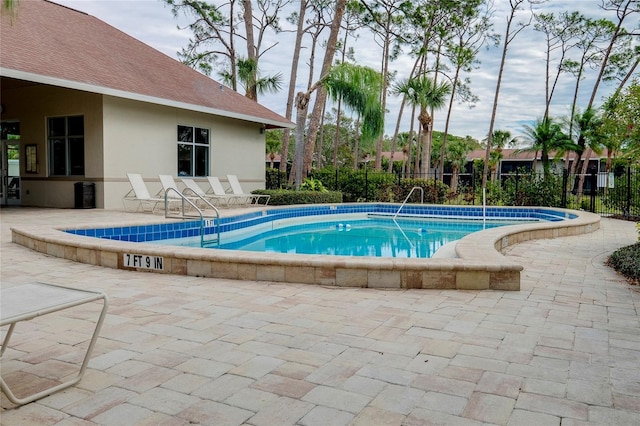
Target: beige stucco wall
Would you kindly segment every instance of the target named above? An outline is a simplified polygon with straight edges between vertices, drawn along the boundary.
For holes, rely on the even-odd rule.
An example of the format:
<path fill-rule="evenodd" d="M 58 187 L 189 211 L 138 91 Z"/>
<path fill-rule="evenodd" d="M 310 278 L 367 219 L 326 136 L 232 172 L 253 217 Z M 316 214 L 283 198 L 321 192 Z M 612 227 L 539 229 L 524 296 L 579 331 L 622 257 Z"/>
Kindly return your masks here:
<path fill-rule="evenodd" d="M 101 202 L 103 166 L 102 157 L 102 107 L 101 96 L 95 94 L 45 85 L 31 85 L 21 87 L 4 89 L 1 94 L 4 111 L 1 117 L 3 121 L 19 121 L 21 134 L 20 146 L 21 204 L 27 206 L 36 206 L 66 208 L 74 206 L 74 183 L 80 181 L 91 181 L 96 183 L 98 207 L 102 207 Z M 84 115 L 85 137 L 85 176 L 57 177 L 48 178 L 47 117 L 65 116 Z M 38 173 L 25 173 L 24 146 L 33 144 L 37 145 Z"/>
<path fill-rule="evenodd" d="M 21 131 L 20 154 L 24 157 L 24 145 L 37 144 L 38 173 L 25 173 L 24 158 L 20 165 L 21 185 L 21 204 L 27 206 L 74 208 L 74 183 L 81 181 L 94 182 L 96 186 L 96 207 L 123 210 L 122 197 L 131 189 L 125 173 L 140 173 L 147 182 L 152 196 L 161 189 L 157 174 L 177 175 L 177 125 L 183 125 L 210 128 L 210 174 L 220 177 L 224 184 L 226 174 L 236 174 L 247 192 L 264 186 L 264 151 L 265 137 L 258 124 L 170 107 L 51 86 L 35 84 L 3 90 L 1 95 L 4 108 L 1 120 L 19 120 Z M 47 117 L 85 115 L 85 176 L 48 177 Z M 206 179 L 199 182 L 207 190 Z"/>
<path fill-rule="evenodd" d="M 126 173 L 137 173 L 142 175 L 151 194 L 156 194 L 161 188 L 157 174 L 168 174 L 173 176 L 179 184 L 177 176 L 177 126 L 182 125 L 199 127 L 210 129 L 210 175 L 219 176 L 224 183 L 226 174 L 236 174 L 240 179 L 246 191 L 264 187 L 264 153 L 265 135 L 260 133 L 260 125 L 191 111 L 113 97 L 105 96 L 103 104 L 104 118 L 104 139 L 105 143 L 104 156 L 104 209 L 123 209 L 122 198 L 131 188 L 126 177 Z M 205 179 L 197 179 L 204 189 L 208 189 Z"/>

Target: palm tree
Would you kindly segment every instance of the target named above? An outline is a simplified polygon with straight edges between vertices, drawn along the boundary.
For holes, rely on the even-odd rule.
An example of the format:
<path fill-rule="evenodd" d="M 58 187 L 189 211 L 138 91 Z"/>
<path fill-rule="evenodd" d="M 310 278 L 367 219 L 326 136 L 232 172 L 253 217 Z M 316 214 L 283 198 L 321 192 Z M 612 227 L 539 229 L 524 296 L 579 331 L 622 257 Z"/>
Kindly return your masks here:
<path fill-rule="evenodd" d="M 331 68 L 327 74 L 309 88 L 307 92 L 299 92 L 296 98 L 296 106 L 297 110 L 295 138 L 296 144 L 295 173 L 295 186 L 298 190 L 303 178 L 304 131 L 307 106 L 312 93 L 323 86 L 329 96 L 335 101 L 340 97 L 343 103 L 361 116 L 362 124 L 359 135 L 360 140 L 367 141 L 375 139 L 383 131 L 383 112 L 379 97 L 381 85 L 381 76 L 373 69 L 348 63 L 343 63 Z"/>
<path fill-rule="evenodd" d="M 490 153 L 489 166 L 491 171 L 492 181 L 495 182 L 497 178 L 497 168 L 503 156 L 502 152 L 505 147 L 515 147 L 518 141 L 517 138 L 511 136 L 510 132 L 506 130 L 494 130 L 492 138 L 486 138 L 484 142 L 488 144 L 490 139 L 492 144 Z"/>
<path fill-rule="evenodd" d="M 273 168 L 274 163 L 275 155 L 280 149 L 282 145 L 282 130 L 272 130 L 267 132 L 266 137 L 266 150 L 269 155 L 270 161 L 270 168 Z M 284 162 L 286 163 L 287 159 L 281 157 L 281 163 Z"/>
<path fill-rule="evenodd" d="M 403 79 L 394 85 L 393 89 L 393 93 L 397 95 L 402 95 L 402 99 L 392 142 L 392 157 L 395 150 L 394 143 L 397 143 L 397 138 L 398 138 L 402 115 L 404 110 L 405 103 L 408 102 L 412 105 L 417 105 L 417 99 L 408 100 L 415 94 L 409 79 Z M 406 151 L 404 147 L 403 150 L 407 155 L 406 172 L 408 175 L 411 164 L 412 144 L 412 137 L 408 137 L 408 141 Z M 409 135 L 414 135 L 414 128 L 415 108 L 412 108 Z M 390 160 L 388 172 L 392 172 L 392 165 Z"/>
<path fill-rule="evenodd" d="M 571 172 L 572 174 L 576 173 L 586 148 L 590 148 L 590 145 L 594 143 L 594 133 L 596 129 L 600 125 L 600 121 L 597 116 L 596 111 L 592 108 L 588 108 L 583 112 L 576 110 L 573 116 L 573 120 L 569 123 L 570 135 L 576 142 L 576 157 L 574 162 L 571 167 Z"/>
<path fill-rule="evenodd" d="M 421 172 L 426 175 L 429 173 L 430 163 L 430 144 L 432 133 L 432 124 L 433 120 L 428 111 L 442 108 L 445 104 L 445 100 L 451 91 L 451 86 L 448 82 L 435 83 L 433 79 L 429 78 L 424 74 L 418 77 L 409 79 L 407 83 L 407 101 L 413 105 L 421 107 L 418 119 L 422 129 L 421 137 L 422 153 L 422 159 Z"/>
<path fill-rule="evenodd" d="M 562 130 L 561 125 L 555 122 L 552 117 L 537 120 L 534 126 L 524 125 L 524 131 L 525 137 L 532 144 L 528 147 L 521 150 L 537 152 L 540 151 L 543 164 L 544 176 L 546 180 L 550 175 L 550 153 L 555 152 L 555 158 L 561 157 L 565 152 L 576 149 L 576 145 L 571 140 Z"/>
<path fill-rule="evenodd" d="M 459 178 L 459 174 L 464 168 L 467 163 L 467 153 L 473 149 L 473 148 L 467 139 L 455 139 L 449 143 L 446 148 L 446 160 L 450 163 L 452 170 L 452 174 L 450 186 L 452 192 L 457 194 L 457 189 Z"/>
<path fill-rule="evenodd" d="M 282 88 L 282 75 L 279 73 L 272 76 L 259 77 L 259 71 L 255 60 L 239 58 L 237 62 L 237 78 L 239 82 L 245 90 L 245 96 L 257 102 L 257 96 L 267 93 L 276 93 Z M 226 71 L 220 73 L 224 83 L 230 85 L 233 77 L 232 73 Z"/>
<path fill-rule="evenodd" d="M 580 113 L 579 111 L 575 112 L 573 119 L 573 123 L 570 127 L 573 133 L 572 136 L 576 141 L 574 149 L 576 153 L 574 161 L 571 166 L 570 173 L 572 175 L 577 174 L 580 166 L 582 171 L 579 174 L 577 192 L 581 195 L 583 188 L 585 176 L 592 151 L 599 154 L 602 150 L 601 137 L 597 134 L 602 124 L 602 119 L 593 108 L 587 108 L 584 112 Z M 580 165 L 582 159 L 583 165 Z M 580 197 L 578 195 L 578 203 Z"/>

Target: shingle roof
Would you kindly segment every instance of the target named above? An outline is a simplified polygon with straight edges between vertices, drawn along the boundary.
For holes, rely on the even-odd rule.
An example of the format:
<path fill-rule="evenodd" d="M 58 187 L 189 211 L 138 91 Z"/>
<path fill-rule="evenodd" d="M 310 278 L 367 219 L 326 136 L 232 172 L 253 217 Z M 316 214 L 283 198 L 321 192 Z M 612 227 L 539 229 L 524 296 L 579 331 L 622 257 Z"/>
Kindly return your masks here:
<path fill-rule="evenodd" d="M 3 13 L 0 38 L 0 72 L 2 76 L 71 88 L 204 112 L 265 124 L 267 128 L 276 127 L 293 127 L 289 120 L 158 51 L 96 18 L 82 12 L 44 0 L 19 1 L 13 17 Z"/>

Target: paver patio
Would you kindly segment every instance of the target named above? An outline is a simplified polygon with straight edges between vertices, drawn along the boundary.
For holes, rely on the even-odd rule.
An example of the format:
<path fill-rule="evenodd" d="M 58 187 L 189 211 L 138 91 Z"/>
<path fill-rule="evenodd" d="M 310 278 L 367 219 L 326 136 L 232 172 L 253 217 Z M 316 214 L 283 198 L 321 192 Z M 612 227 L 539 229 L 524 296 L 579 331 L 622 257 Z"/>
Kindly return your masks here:
<path fill-rule="evenodd" d="M 16 409 L 2 394 L 1 425 L 183 425 L 190 424 L 227 425 L 428 425 L 432 424 L 569 425 L 640 425 L 640 292 L 603 264 L 608 254 L 637 240 L 633 223 L 603 218 L 600 231 L 580 236 L 527 242 L 510 247 L 505 255 L 525 265 L 520 291 L 392 290 L 342 288 L 202 278 L 117 270 L 76 263 L 35 252 L 10 242 L 10 226 L 17 224 L 113 223 L 122 220 L 147 220 L 149 215 L 97 210 L 1 209 L 1 279 L 4 284 L 38 281 L 103 291 L 110 296 L 110 309 L 85 377 L 77 386 Z M 87 305 L 19 324 L 2 362 L 2 375 L 21 392 L 69 376 L 89 339 L 99 305 Z"/>

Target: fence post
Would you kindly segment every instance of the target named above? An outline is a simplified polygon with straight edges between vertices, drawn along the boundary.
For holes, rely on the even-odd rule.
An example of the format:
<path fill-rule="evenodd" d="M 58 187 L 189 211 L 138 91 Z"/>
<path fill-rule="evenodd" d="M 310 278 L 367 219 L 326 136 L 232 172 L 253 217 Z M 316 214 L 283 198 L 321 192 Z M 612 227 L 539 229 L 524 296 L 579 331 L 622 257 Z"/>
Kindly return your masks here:
<path fill-rule="evenodd" d="M 515 189 L 514 198 L 516 201 L 516 205 L 520 205 L 518 199 L 519 201 L 518 183 L 519 185 L 519 170 L 520 169 L 516 168 L 515 179 Z"/>
<path fill-rule="evenodd" d="M 472 205 L 475 205 L 475 199 L 476 191 L 475 184 L 476 180 L 475 171 L 475 164 L 472 163 L 471 172 L 471 180 L 472 200 Z"/>
<path fill-rule="evenodd" d="M 561 205 L 562 209 L 567 207 L 567 187 L 569 174 L 569 170 L 565 169 L 563 170 L 562 185 Z"/>
<path fill-rule="evenodd" d="M 627 199 L 625 216 L 627 220 L 629 220 L 631 215 L 631 193 L 632 195 L 631 186 L 631 159 L 629 159 L 629 165 L 627 168 Z M 637 170 L 636 173 L 637 175 Z"/>
<path fill-rule="evenodd" d="M 590 202 L 590 212 L 595 213 L 596 204 L 597 186 L 597 176 L 596 171 L 592 171 L 591 175 L 590 176 L 591 187 Z"/>
<path fill-rule="evenodd" d="M 367 163 L 365 163 L 365 202 L 368 202 L 368 170 Z"/>

